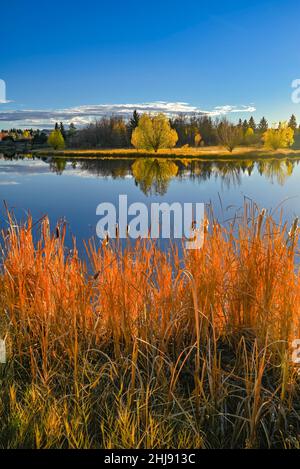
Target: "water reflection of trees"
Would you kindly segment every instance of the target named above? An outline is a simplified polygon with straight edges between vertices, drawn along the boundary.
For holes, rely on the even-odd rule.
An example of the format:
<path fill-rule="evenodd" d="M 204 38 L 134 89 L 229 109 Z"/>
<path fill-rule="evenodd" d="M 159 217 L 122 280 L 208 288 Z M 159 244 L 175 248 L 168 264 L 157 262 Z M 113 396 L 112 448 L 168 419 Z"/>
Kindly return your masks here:
<path fill-rule="evenodd" d="M 27 155 L 23 154 L 17 154 L 13 151 L 9 152 L 9 151 L 4 152 L 6 153 L 0 153 L 0 160 L 7 160 L 12 161 L 23 160 L 27 158 Z M 34 159 L 33 157 L 32 159 Z"/>
<path fill-rule="evenodd" d="M 187 176 L 191 179 L 201 181 L 206 181 L 212 178 L 217 180 L 220 179 L 222 183 L 226 185 L 227 188 L 241 184 L 241 178 L 242 174 L 248 174 L 250 177 L 255 165 L 254 161 L 249 160 L 237 161 L 222 161 L 218 162 L 202 161 L 197 161 L 193 160 L 188 164 L 179 163 L 179 170 L 178 177 L 186 178 Z"/>
<path fill-rule="evenodd" d="M 73 169 L 78 171 L 80 173 L 89 173 L 96 176 L 106 177 L 121 178 L 131 175 L 131 165 L 134 160 L 128 160 L 96 159 L 71 160 L 69 161 L 63 158 L 51 158 L 48 162 L 51 171 L 61 175 L 66 168 L 67 163 L 71 163 Z"/>
<path fill-rule="evenodd" d="M 179 168 L 178 177 L 186 177 L 187 173 L 191 179 L 197 179 L 200 181 L 207 181 L 213 177 L 225 184 L 228 189 L 232 186 L 241 185 L 242 175 L 252 176 L 251 175 L 256 167 L 259 174 L 265 177 L 272 182 L 276 182 L 281 185 L 284 185 L 287 179 L 292 175 L 295 165 L 299 165 L 299 160 L 283 159 L 276 159 L 270 160 L 266 159 L 257 161 L 251 160 L 230 161 L 208 162 L 202 162 L 192 161 L 189 165 L 179 164 Z"/>
<path fill-rule="evenodd" d="M 170 160 L 165 159 L 147 158 L 142 158 L 135 161 L 132 166 L 132 172 L 135 179 L 136 183 L 145 194 L 157 194 L 162 195 L 166 193 L 168 188 L 169 182 L 172 178 L 176 176 L 178 172 L 178 167 L 176 163 Z"/>
<path fill-rule="evenodd" d="M 181 179 L 189 179 L 201 182 L 207 181 L 213 178 L 225 185 L 227 189 L 241 184 L 243 174 L 250 176 L 254 170 L 271 181 L 283 185 L 292 174 L 295 166 L 300 160 L 282 159 L 263 159 L 256 161 L 252 160 L 218 161 L 176 160 L 157 158 L 141 158 L 134 160 L 124 159 L 112 159 L 76 160 L 73 167 L 79 172 L 85 172 L 103 177 L 122 178 L 130 176 L 134 177 L 136 183 L 145 194 L 158 194 L 162 195 L 166 193 L 170 180 L 174 177 Z M 49 162 L 51 171 L 61 174 L 65 170 L 66 164 L 66 160 L 57 158 L 52 158 Z"/>
<path fill-rule="evenodd" d="M 263 175 L 273 183 L 276 182 L 280 185 L 283 186 L 288 178 L 292 175 L 295 163 L 295 161 L 289 160 L 262 160 L 257 163 L 258 168 L 258 172 Z"/>
<path fill-rule="evenodd" d="M 216 165 L 215 176 L 216 178 L 220 178 L 222 183 L 229 189 L 232 185 L 235 187 L 241 185 L 242 175 L 244 174 L 249 176 L 253 173 L 254 163 L 251 159 L 238 162 L 223 162 Z"/>
<path fill-rule="evenodd" d="M 56 174 L 61 175 L 65 169 L 66 167 L 67 161 L 63 158 L 54 158 L 50 160 L 49 164 L 50 170 L 51 172 L 55 172 Z"/>
<path fill-rule="evenodd" d="M 82 171 L 86 171 L 95 175 L 104 177 L 123 178 L 127 176 L 132 174 L 131 167 L 132 163 L 136 160 L 124 159 L 109 159 L 79 160 L 78 165 Z"/>

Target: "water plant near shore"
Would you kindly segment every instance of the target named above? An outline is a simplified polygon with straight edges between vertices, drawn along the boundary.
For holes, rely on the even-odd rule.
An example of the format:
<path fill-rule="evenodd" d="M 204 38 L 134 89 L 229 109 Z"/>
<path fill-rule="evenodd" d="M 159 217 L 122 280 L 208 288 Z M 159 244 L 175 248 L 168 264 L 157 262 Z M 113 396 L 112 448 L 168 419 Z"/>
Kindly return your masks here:
<path fill-rule="evenodd" d="M 78 257 L 75 240 L 71 251 L 65 247 L 65 226 L 60 226 L 51 234 L 47 217 L 41 221 L 38 241 L 34 242 L 33 232 L 37 229 L 30 218 L 24 226 L 18 226 L 9 213 L 9 228 L 2 231 L 0 287 L 1 337 L 6 337 L 7 363 L 0 368 L 0 413 L 2 424 L 0 431 L 0 447 L 71 448 L 236 448 L 275 447 L 296 448 L 300 446 L 300 406 L 298 369 L 291 359 L 291 341 L 299 336 L 299 275 L 296 259 L 298 252 L 297 220 L 289 231 L 283 222 L 277 223 L 263 211 L 246 205 L 241 218 L 223 227 L 210 213 L 203 249 L 194 251 L 184 251 L 180 257 L 176 246 L 170 245 L 169 251 L 162 251 L 151 239 L 125 245 L 107 240 L 99 248 L 92 239 L 86 243 L 89 265 Z"/>

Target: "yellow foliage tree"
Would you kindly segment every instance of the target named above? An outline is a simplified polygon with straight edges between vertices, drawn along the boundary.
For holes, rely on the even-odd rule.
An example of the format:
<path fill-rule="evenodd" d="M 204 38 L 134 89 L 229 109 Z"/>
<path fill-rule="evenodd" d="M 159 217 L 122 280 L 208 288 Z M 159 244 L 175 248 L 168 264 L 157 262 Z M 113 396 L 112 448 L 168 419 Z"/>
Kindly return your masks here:
<path fill-rule="evenodd" d="M 58 129 L 54 129 L 50 134 L 48 138 L 48 144 L 52 146 L 55 150 L 59 149 L 63 149 L 65 145 L 64 139 L 62 134 L 60 130 Z"/>
<path fill-rule="evenodd" d="M 291 146 L 294 142 L 294 130 L 285 123 L 280 124 L 278 128 L 272 128 L 267 130 L 263 135 L 262 139 L 266 148 L 276 150 L 280 148 L 285 148 Z"/>
<path fill-rule="evenodd" d="M 198 147 L 200 145 L 202 138 L 200 133 L 198 131 L 195 135 L 194 140 L 195 146 Z"/>
<path fill-rule="evenodd" d="M 138 126 L 135 129 L 132 134 L 131 142 L 134 147 L 140 149 L 144 149 L 150 151 L 154 150 L 156 153 L 161 148 L 171 148 L 176 145 L 178 138 L 177 132 L 171 128 L 168 118 L 162 113 L 152 116 L 146 113 L 140 117 Z"/>
<path fill-rule="evenodd" d="M 252 127 L 248 127 L 244 135 L 244 139 L 245 143 L 250 145 L 251 144 L 255 142 L 255 135 L 254 131 Z"/>
<path fill-rule="evenodd" d="M 252 137 L 254 134 L 254 130 L 250 127 L 246 130 L 245 135 L 245 137 Z"/>
<path fill-rule="evenodd" d="M 24 139 L 30 139 L 31 137 L 31 135 L 29 131 L 28 130 L 24 130 L 23 133 L 23 135 L 22 135 Z"/>

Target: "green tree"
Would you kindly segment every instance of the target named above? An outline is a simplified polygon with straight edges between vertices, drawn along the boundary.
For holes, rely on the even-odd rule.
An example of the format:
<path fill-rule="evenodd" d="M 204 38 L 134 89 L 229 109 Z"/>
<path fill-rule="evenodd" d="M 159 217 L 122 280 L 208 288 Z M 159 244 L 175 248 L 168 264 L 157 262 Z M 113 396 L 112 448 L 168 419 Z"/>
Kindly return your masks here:
<path fill-rule="evenodd" d="M 76 132 L 76 128 L 74 124 L 74 123 L 71 122 L 69 126 L 68 135 L 70 137 L 72 137 Z"/>
<path fill-rule="evenodd" d="M 139 113 L 135 110 L 134 110 L 131 118 L 129 122 L 129 125 L 132 132 L 137 127 L 138 127 L 140 117 Z"/>
<path fill-rule="evenodd" d="M 40 132 L 38 129 L 33 138 L 33 144 L 42 145 L 42 144 L 46 144 L 47 142 L 48 137 L 47 136 L 44 132 Z"/>
<path fill-rule="evenodd" d="M 297 123 L 296 116 L 293 114 L 292 114 L 288 123 L 288 127 L 290 127 L 295 132 L 297 129 Z"/>
<path fill-rule="evenodd" d="M 245 134 L 249 126 L 248 123 L 249 122 L 245 119 L 242 124 L 243 133 Z"/>
<path fill-rule="evenodd" d="M 60 130 L 53 130 L 50 134 L 48 138 L 48 144 L 52 146 L 55 150 L 59 149 L 63 149 L 65 145 L 65 142 Z"/>
<path fill-rule="evenodd" d="M 262 117 L 262 118 L 259 123 L 258 128 L 259 131 L 262 132 L 266 132 L 268 129 L 268 123 L 266 119 L 264 118 L 266 117 Z"/>
<path fill-rule="evenodd" d="M 63 122 L 60 122 L 59 129 L 64 139 L 65 141 L 66 139 L 66 135 L 67 137 Z"/>
<path fill-rule="evenodd" d="M 248 123 L 248 127 L 252 128 L 255 133 L 256 130 L 256 124 L 254 119 L 253 116 L 251 116 Z"/>
<path fill-rule="evenodd" d="M 131 142 L 133 146 L 139 149 L 144 149 L 150 151 L 154 150 L 156 153 L 161 148 L 171 148 L 175 146 L 178 139 L 177 132 L 171 128 L 169 120 L 165 115 L 161 113 L 154 116 L 145 113 L 140 117 L 138 125 L 135 129 L 132 134 Z"/>
<path fill-rule="evenodd" d="M 77 130 L 74 124 L 74 123 L 71 122 L 69 126 L 69 128 L 67 132 L 66 131 L 65 143 L 66 141 L 68 145 L 74 145 L 75 138 L 77 133 Z"/>

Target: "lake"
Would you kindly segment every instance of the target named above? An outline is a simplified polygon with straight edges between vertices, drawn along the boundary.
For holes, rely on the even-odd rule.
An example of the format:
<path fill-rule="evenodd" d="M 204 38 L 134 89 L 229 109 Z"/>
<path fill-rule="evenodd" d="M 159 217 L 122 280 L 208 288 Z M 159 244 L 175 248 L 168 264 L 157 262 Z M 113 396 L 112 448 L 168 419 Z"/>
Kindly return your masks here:
<path fill-rule="evenodd" d="M 149 206 L 151 202 L 202 202 L 212 205 L 215 214 L 222 223 L 234 216 L 243 206 L 245 198 L 257 203 L 260 207 L 274 210 L 274 217 L 279 217 L 280 206 L 284 211 L 284 218 L 290 222 L 300 214 L 300 169 L 299 160 L 280 159 L 252 161 L 248 160 L 209 162 L 190 160 L 141 159 L 136 160 L 124 159 L 101 159 L 67 160 L 56 158 L 37 158 L 18 156 L 11 158 L 0 156 L 1 226 L 5 225 L 6 216 L 3 201 L 13 210 L 18 220 L 24 220 L 30 211 L 35 222 L 45 214 L 49 215 L 53 229 L 57 221 L 64 219 L 69 225 L 68 241 L 74 234 L 79 241 L 94 236 L 97 222 L 96 207 L 100 202 L 113 202 L 117 207 L 119 194 L 127 194 L 129 204 L 135 202 L 144 202 Z"/>

